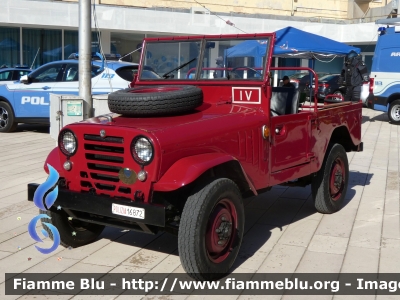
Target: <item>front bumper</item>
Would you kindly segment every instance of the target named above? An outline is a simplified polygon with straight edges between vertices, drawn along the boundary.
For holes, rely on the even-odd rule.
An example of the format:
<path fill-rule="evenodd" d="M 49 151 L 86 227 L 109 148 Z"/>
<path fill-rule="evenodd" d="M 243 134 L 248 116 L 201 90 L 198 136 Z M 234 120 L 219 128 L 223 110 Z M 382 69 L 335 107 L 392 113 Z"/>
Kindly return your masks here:
<path fill-rule="evenodd" d="M 50 209 L 56 211 L 59 206 L 71 216 L 80 220 L 92 223 L 132 230 L 156 234 L 158 227 L 165 227 L 166 221 L 166 206 L 159 204 L 150 204 L 142 202 L 134 202 L 126 199 L 122 199 L 88 193 L 73 192 L 65 189 L 59 188 L 57 199 Z M 118 215 L 112 213 L 112 203 L 126 206 L 145 209 L 145 219 L 139 219 Z M 33 201 L 34 194 L 39 184 L 32 183 L 28 185 L 28 201 Z"/>

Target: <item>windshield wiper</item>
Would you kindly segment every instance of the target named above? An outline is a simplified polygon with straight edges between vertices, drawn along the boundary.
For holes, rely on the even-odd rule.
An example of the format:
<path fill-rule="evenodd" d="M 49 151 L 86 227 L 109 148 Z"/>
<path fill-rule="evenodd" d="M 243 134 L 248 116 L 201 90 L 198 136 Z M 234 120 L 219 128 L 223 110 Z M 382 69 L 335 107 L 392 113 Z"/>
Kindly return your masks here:
<path fill-rule="evenodd" d="M 183 64 L 168 72 L 161 76 L 164 78 L 166 78 L 170 77 L 168 75 L 173 72 L 179 70 L 192 62 L 198 58 L 193 58 L 193 59 Z"/>

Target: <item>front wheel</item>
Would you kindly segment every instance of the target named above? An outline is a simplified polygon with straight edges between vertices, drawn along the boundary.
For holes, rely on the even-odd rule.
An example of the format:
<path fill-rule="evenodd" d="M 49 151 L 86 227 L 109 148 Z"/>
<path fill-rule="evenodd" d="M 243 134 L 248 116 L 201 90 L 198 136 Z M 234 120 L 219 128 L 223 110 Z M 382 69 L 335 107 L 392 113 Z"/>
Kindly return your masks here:
<path fill-rule="evenodd" d="M 396 124 L 400 124 L 400 100 L 396 100 L 392 102 L 389 107 L 388 116 L 391 123 Z"/>
<path fill-rule="evenodd" d="M 312 194 L 315 201 L 316 210 L 322 213 L 329 214 L 336 212 L 341 208 L 347 191 L 349 174 L 349 166 L 346 152 L 342 145 L 338 144 L 334 144 L 333 146 L 327 148 L 327 152 L 320 170 L 317 173 L 315 177 L 313 177 L 311 185 Z"/>
<path fill-rule="evenodd" d="M 178 242 L 178 249 L 182 265 L 186 272 L 192 277 L 197 280 L 216 280 L 224 277 L 232 266 L 238 254 L 243 237 L 244 225 L 244 211 L 242 199 L 240 192 L 236 184 L 232 181 L 225 178 L 216 180 L 205 186 L 188 198 L 183 210 L 179 227 Z"/>
<path fill-rule="evenodd" d="M 100 235 L 104 228 L 104 226 L 96 224 L 90 223 L 85 222 L 71 218 L 64 210 L 50 211 L 46 211 L 40 210 L 40 214 L 46 214 L 52 219 L 41 219 L 44 228 L 47 232 L 50 238 L 53 240 L 53 236 L 51 231 L 48 228 L 43 222 L 49 223 L 55 226 L 59 232 L 61 242 L 59 243 L 65 247 L 70 246 L 74 248 L 86 245 L 96 240 L 96 238 Z"/>

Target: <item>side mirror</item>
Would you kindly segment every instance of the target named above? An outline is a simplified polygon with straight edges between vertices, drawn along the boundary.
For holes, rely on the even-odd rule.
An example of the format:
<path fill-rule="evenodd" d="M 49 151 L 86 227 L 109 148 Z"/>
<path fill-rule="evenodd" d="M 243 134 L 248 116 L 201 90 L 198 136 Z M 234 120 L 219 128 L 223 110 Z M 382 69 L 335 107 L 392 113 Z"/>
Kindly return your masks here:
<path fill-rule="evenodd" d="M 24 75 L 20 77 L 20 82 L 24 84 L 25 84 L 29 83 L 29 79 L 28 75 Z"/>

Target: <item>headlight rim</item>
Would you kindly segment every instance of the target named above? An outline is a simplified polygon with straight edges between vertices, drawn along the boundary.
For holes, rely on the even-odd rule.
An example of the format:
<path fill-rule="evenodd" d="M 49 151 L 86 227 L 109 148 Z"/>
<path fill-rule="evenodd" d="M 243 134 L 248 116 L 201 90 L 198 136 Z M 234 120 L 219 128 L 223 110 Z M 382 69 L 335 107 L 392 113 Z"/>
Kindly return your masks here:
<path fill-rule="evenodd" d="M 155 155 L 154 154 L 154 146 L 152 140 L 148 137 L 143 135 L 139 135 L 135 137 L 134 137 L 131 142 L 130 147 L 131 154 L 136 163 L 137 163 L 141 166 L 146 166 L 150 164 L 153 160 Z M 149 143 L 151 147 L 152 154 L 151 159 L 147 162 L 144 161 L 139 158 L 137 154 L 134 150 L 134 147 L 137 141 L 142 138 L 146 139 Z"/>
<path fill-rule="evenodd" d="M 78 148 L 79 144 L 78 145 L 78 140 L 75 133 L 72 130 L 68 129 L 64 129 L 59 133 L 58 140 L 58 146 L 60 150 L 67 158 L 71 157 L 77 153 Z M 72 153 L 68 152 L 64 147 L 63 139 L 64 135 L 68 132 L 71 133 L 73 136 L 74 137 L 76 146 L 74 152 Z"/>

